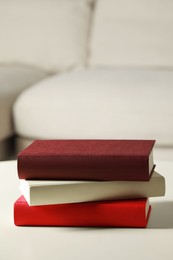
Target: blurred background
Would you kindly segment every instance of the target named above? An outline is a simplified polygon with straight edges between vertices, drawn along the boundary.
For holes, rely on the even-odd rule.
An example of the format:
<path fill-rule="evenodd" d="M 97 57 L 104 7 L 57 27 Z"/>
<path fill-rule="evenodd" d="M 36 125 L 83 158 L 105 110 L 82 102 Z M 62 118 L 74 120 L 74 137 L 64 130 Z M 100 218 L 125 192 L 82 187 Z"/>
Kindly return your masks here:
<path fill-rule="evenodd" d="M 17 154 L 35 139 L 156 139 L 155 152 L 155 158 L 159 160 L 173 160 L 173 154 L 173 25 L 173 0 L 51 0 L 0 0 L 0 160 L 15 159 Z"/>

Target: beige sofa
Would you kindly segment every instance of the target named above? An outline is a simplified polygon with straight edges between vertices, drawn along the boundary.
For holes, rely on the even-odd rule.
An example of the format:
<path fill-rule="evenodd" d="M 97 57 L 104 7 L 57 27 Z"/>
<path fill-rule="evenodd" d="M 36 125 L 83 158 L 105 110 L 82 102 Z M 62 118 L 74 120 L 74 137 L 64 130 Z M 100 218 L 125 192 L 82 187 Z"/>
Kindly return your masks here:
<path fill-rule="evenodd" d="M 12 144 L 11 139 L 15 140 L 15 148 L 18 152 L 35 139 L 104 139 L 156 139 L 155 159 L 171 159 L 173 155 L 173 55 L 173 2 L 169 0 L 120 0 L 33 0 L 29 1 L 15 0 L 0 0 L 0 31 L 1 35 L 0 48 L 0 142 L 1 158 L 3 158 L 9 143 Z"/>

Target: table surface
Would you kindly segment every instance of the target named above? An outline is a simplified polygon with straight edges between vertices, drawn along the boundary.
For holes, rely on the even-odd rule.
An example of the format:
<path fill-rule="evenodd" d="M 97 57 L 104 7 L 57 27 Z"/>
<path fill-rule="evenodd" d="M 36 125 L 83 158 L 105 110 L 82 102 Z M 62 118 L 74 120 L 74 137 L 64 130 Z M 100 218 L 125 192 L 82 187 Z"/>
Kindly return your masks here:
<path fill-rule="evenodd" d="M 16 161 L 9 161 L 5 162 L 0 162 L 0 237 L 0 259 L 5 260 L 13 259 L 38 260 L 50 259 L 69 260 L 101 259 L 116 260 L 114 259 L 122 260 L 133 259 L 144 260 L 148 259 L 173 260 L 173 162 L 156 162 L 156 171 L 165 176 L 166 182 L 166 197 L 150 198 L 150 202 L 152 206 L 152 211 L 147 229 L 107 228 L 77 228 L 55 227 L 16 227 L 13 222 L 13 205 L 16 199 L 21 195 L 18 187 L 19 183 L 17 172 L 17 166 Z"/>

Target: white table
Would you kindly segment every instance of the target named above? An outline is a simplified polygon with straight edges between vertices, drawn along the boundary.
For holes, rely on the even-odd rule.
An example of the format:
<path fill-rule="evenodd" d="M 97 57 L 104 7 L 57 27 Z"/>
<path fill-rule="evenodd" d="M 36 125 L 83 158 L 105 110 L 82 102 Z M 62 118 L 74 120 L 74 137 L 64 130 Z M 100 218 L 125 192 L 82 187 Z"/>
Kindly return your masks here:
<path fill-rule="evenodd" d="M 6 162 L 0 162 L 0 260 L 18 260 L 22 259 L 27 260 L 55 260 L 78 260 L 93 259 L 126 260 L 130 259 L 133 260 L 160 259 L 173 260 L 173 163 L 169 162 L 156 162 L 156 170 L 161 174 L 165 176 L 167 189 L 165 197 L 155 198 L 150 199 L 152 210 L 148 227 L 147 229 L 131 229 L 99 228 L 80 228 L 36 227 L 16 227 L 13 222 L 13 202 L 21 195 L 18 188 L 19 182 L 17 172 L 16 161 L 10 161 Z"/>

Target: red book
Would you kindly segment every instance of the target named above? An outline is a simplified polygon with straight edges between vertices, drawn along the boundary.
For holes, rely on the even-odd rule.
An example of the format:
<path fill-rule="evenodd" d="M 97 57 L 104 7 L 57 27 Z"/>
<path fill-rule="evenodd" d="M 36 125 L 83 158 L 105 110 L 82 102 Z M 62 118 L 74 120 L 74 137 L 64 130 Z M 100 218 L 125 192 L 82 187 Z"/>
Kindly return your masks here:
<path fill-rule="evenodd" d="M 18 154 L 18 174 L 20 179 L 45 179 L 68 180 L 125 180 L 148 181 L 154 168 L 152 152 L 155 141 L 153 140 L 35 140 L 31 145 Z"/>
<path fill-rule="evenodd" d="M 138 227 L 145 228 L 147 225 L 151 209 L 148 199 L 124 200 L 116 201 L 94 202 L 77 203 L 67 204 L 60 204 L 37 206 L 29 206 L 22 195 L 14 204 L 14 221 L 15 225 L 20 226 L 57 226 L 80 227 L 96 226 L 105 227 Z"/>

